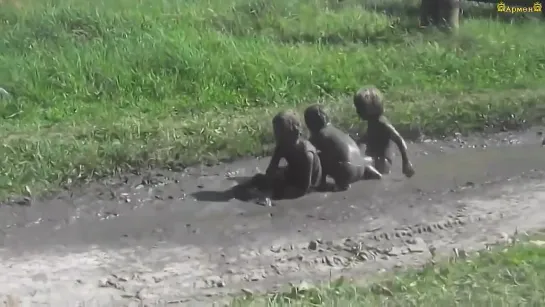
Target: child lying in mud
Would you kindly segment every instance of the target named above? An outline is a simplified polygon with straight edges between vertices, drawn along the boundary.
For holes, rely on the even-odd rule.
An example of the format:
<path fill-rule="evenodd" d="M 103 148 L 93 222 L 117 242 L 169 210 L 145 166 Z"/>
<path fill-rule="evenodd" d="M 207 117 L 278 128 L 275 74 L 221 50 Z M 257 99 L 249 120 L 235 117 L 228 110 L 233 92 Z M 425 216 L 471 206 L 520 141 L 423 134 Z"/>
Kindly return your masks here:
<path fill-rule="evenodd" d="M 332 125 L 325 111 L 318 105 L 311 105 L 306 109 L 304 114 L 305 122 L 311 134 L 309 141 L 318 149 L 322 168 L 322 177 L 320 181 L 320 189 L 323 190 L 326 186 L 326 177 L 331 176 L 335 182 L 335 190 L 340 191 L 347 190 L 351 184 L 357 181 L 365 179 L 381 179 L 382 175 L 372 166 L 372 160 L 363 157 L 357 144 L 349 135 Z"/>
<path fill-rule="evenodd" d="M 271 199 L 295 198 L 300 197 L 306 194 L 313 188 L 317 187 L 322 176 L 322 169 L 319 157 L 316 148 L 307 140 L 302 137 L 302 125 L 296 114 L 290 111 L 279 112 L 272 120 L 273 130 L 276 143 L 276 146 L 265 174 L 256 174 L 248 184 L 261 190 L 271 191 Z M 281 168 L 278 166 L 282 157 L 286 160 L 288 166 Z"/>
<path fill-rule="evenodd" d="M 412 177 L 415 172 L 407 154 L 407 146 L 405 141 L 395 128 L 384 115 L 383 97 L 381 92 L 377 89 L 372 87 L 370 88 L 363 88 L 357 91 L 353 98 L 353 103 L 360 118 L 368 123 L 367 129 L 360 142 L 367 144 L 365 154 L 373 159 L 374 166 L 381 174 L 387 174 L 390 172 L 393 158 L 390 146 L 392 140 L 397 146 L 401 154 L 403 174 L 407 177 Z"/>

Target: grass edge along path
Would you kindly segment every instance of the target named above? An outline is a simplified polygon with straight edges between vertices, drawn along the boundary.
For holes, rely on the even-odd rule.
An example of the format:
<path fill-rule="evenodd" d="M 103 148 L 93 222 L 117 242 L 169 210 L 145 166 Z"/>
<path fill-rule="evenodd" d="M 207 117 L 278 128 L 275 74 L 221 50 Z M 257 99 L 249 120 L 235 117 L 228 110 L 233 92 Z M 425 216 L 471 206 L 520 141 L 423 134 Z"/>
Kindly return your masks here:
<path fill-rule="evenodd" d="M 134 168 L 161 167 L 178 168 L 198 163 L 212 163 L 252 155 L 264 155 L 270 153 L 272 141 L 271 118 L 280 109 L 272 107 L 264 109 L 255 109 L 242 113 L 232 111 L 199 113 L 181 120 L 170 118 L 160 120 L 153 118 L 122 117 L 117 122 L 105 121 L 99 126 L 84 122 L 46 127 L 27 126 L 21 127 L 6 127 L 3 144 L 0 149 L 1 156 L 0 197 L 31 191 L 35 194 L 48 189 L 112 175 Z M 406 135 L 415 133 L 436 136 L 450 135 L 456 132 L 465 133 L 475 131 L 506 129 L 515 129 L 530 123 L 542 123 L 545 115 L 545 109 L 539 103 L 545 99 L 545 90 L 507 90 L 490 92 L 447 94 L 432 94 L 416 92 L 386 92 L 387 117 Z M 350 98 L 321 100 L 337 126 L 352 131 L 361 124 L 356 116 Z M 300 103 L 297 111 L 301 111 L 309 103 Z"/>
<path fill-rule="evenodd" d="M 460 258 L 452 257 L 435 262 L 430 262 L 419 269 L 412 269 L 402 272 L 392 272 L 365 283 L 341 278 L 321 286 L 305 285 L 294 286 L 286 292 L 260 296 L 248 295 L 234 299 L 230 306 L 239 307 L 268 306 L 274 307 L 295 306 L 420 306 L 424 307 L 441 306 L 541 306 L 545 300 L 545 277 L 542 273 L 545 269 L 545 241 L 540 241 L 541 235 L 518 239 L 509 238 L 510 243 L 497 246 L 489 250 L 479 251 Z"/>
<path fill-rule="evenodd" d="M 437 32 L 417 30 L 417 1 L 386 0 L 302 1 L 285 0 L 274 2 L 261 0 L 205 1 L 197 0 L 177 1 L 123 0 L 90 2 L 81 0 L 50 0 L 39 2 L 28 0 L 0 0 L 0 28 L 5 37 L 0 42 L 0 85 L 13 95 L 13 100 L 0 100 L 0 115 L 3 119 L 0 132 L 3 142 L 0 148 L 0 199 L 10 194 L 31 193 L 35 196 L 43 190 L 107 176 L 134 168 L 159 167 L 177 167 L 269 152 L 271 140 L 270 119 L 280 108 L 297 106 L 300 110 L 320 96 L 338 126 L 350 131 L 358 122 L 350 101 L 343 97 L 365 84 L 373 84 L 386 93 L 389 119 L 402 131 L 418 130 L 433 137 L 454 132 L 478 131 L 489 126 L 519 127 L 524 122 L 540 123 L 543 112 L 538 105 L 544 95 L 543 90 L 530 91 L 540 87 L 544 78 L 543 41 L 534 39 L 541 34 L 541 22 L 530 16 L 506 20 L 479 10 L 464 10 L 463 25 L 456 37 Z"/>

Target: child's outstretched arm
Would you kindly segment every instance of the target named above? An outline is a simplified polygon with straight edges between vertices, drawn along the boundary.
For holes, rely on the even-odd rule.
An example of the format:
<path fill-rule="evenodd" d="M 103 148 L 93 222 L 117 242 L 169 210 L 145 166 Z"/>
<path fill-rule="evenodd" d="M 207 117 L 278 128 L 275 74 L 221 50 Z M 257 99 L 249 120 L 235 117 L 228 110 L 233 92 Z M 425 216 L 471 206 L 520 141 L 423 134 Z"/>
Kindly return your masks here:
<path fill-rule="evenodd" d="M 410 161 L 409 160 L 407 151 L 408 151 L 407 145 L 404 139 L 395 128 L 385 117 L 381 116 L 379 120 L 386 128 L 389 132 L 391 138 L 398 148 L 400 152 L 402 160 L 403 169 L 403 173 L 408 177 L 414 176 L 414 170 Z"/>

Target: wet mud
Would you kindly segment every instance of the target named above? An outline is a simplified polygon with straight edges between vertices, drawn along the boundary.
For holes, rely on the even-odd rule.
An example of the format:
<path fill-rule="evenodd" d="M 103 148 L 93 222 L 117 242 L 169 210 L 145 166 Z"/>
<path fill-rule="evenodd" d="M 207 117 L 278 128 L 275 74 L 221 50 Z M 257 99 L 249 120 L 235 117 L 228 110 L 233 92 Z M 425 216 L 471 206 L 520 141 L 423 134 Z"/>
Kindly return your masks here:
<path fill-rule="evenodd" d="M 276 285 L 301 279 L 316 280 L 329 277 L 331 273 L 348 275 L 425 261 L 431 243 L 436 247 L 448 249 L 461 242 L 474 248 L 495 239 L 497 235 L 514 227 L 539 227 L 545 220 L 540 211 L 545 188 L 541 183 L 545 173 L 545 156 L 539 127 L 528 131 L 487 136 L 455 137 L 444 140 L 425 140 L 408 146 L 417 175 L 407 180 L 401 173 L 400 157 L 396 155 L 391 174 L 380 181 L 364 181 L 353 184 L 350 190 L 342 192 L 312 193 L 302 198 L 269 202 L 237 200 L 231 189 L 267 167 L 268 159 L 248 159 L 210 167 L 192 167 L 181 172 L 151 170 L 136 174 L 127 174 L 60 193 L 47 199 L 34 199 L 0 206 L 0 244 L 1 248 L 0 283 L 6 285 L 0 295 L 12 295 L 25 302 L 72 305 L 75 301 L 93 301 L 111 306 L 115 300 L 120 306 L 143 301 L 186 305 L 198 303 L 198 299 L 216 300 L 218 296 L 235 292 L 269 290 Z M 526 222 L 519 226 L 522 216 L 526 216 Z"/>

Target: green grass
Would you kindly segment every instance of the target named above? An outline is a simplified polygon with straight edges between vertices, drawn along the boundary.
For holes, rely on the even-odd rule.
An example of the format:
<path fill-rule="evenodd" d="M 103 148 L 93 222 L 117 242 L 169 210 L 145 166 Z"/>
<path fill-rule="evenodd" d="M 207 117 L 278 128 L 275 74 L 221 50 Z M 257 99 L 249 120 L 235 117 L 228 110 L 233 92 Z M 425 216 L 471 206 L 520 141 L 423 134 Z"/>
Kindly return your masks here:
<path fill-rule="evenodd" d="M 339 280 L 322 287 L 311 287 L 299 290 L 296 286 L 289 292 L 261 297 L 248 297 L 236 299 L 232 304 L 233 307 L 241 307 L 268 306 L 272 307 L 293 306 L 337 306 L 341 307 L 360 306 L 416 306 L 420 307 L 451 306 L 475 307 L 488 306 L 542 306 L 545 302 L 545 266 L 545 248 L 527 243 L 505 248 L 482 252 L 477 256 L 462 260 L 448 261 L 427 265 L 422 269 L 399 273 L 389 278 L 362 286 L 346 280 Z"/>
<path fill-rule="evenodd" d="M 386 92 L 388 115 L 401 129 L 416 128 L 426 133 L 440 135 L 460 130 L 464 132 L 495 125 L 513 127 L 525 122 L 541 122 L 545 111 L 538 107 L 545 95 L 542 85 L 545 78 L 545 41 L 540 39 L 545 28 L 539 20 L 521 18 L 510 24 L 480 13 L 464 19 L 459 34 L 452 38 L 438 32 L 418 30 L 413 3 L 399 0 L 380 1 L 286 0 L 271 1 L 257 0 L 119 0 L 99 1 L 77 0 L 16 0 L 17 6 L 7 4 L 0 1 L 0 85 L 14 95 L 12 100 L 0 100 L 0 137 L 4 140 L 0 150 L 0 196 L 23 191 L 27 185 L 33 192 L 85 179 L 96 178 L 135 167 L 185 165 L 266 152 L 271 139 L 270 118 L 274 112 L 286 108 L 300 109 L 311 102 L 322 101 L 329 109 L 339 126 L 349 128 L 358 123 L 347 97 L 362 85 L 374 85 Z"/>

